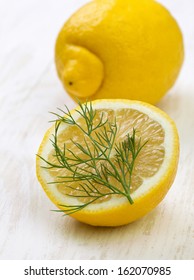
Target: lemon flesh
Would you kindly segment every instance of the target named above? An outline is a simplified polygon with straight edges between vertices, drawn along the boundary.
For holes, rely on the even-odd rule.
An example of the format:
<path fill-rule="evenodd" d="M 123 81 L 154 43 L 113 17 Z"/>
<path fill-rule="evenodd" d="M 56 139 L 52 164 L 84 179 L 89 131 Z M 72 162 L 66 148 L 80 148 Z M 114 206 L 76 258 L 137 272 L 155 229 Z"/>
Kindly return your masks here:
<path fill-rule="evenodd" d="M 132 175 L 131 194 L 134 204 L 130 205 L 126 198 L 120 195 L 109 195 L 89 205 L 82 210 L 72 214 L 73 217 L 83 222 L 94 225 L 107 226 L 115 226 L 129 223 L 141 217 L 153 209 L 164 198 L 174 179 L 177 168 L 179 152 L 179 146 L 177 130 L 172 120 L 164 113 L 158 109 L 150 105 L 141 102 L 121 100 L 107 101 L 102 100 L 92 103 L 97 113 L 94 121 L 97 123 L 103 114 L 104 118 L 108 118 L 109 122 L 113 121 L 116 118 L 118 129 L 115 141 L 115 145 L 125 140 L 127 133 L 131 134 L 134 128 L 137 133 L 137 137 L 141 138 L 141 142 L 147 142 L 135 161 L 134 171 Z M 75 205 L 89 202 L 90 198 L 79 198 L 81 190 L 78 182 L 72 182 L 67 184 L 60 183 L 49 185 L 48 182 L 57 181 L 59 177 L 64 177 L 70 175 L 66 169 L 59 169 L 55 168 L 46 170 L 41 168 L 43 162 L 37 157 L 37 174 L 40 182 L 49 197 L 60 209 L 65 210 L 62 205 Z M 85 145 L 83 133 L 77 127 L 64 125 L 60 128 L 60 132 L 58 138 L 58 143 L 61 148 L 65 145 L 68 157 L 68 150 L 73 152 L 80 157 L 85 158 L 79 149 L 72 143 L 71 139 L 84 146 Z M 54 149 L 48 138 L 52 138 L 53 126 L 46 134 L 40 147 L 38 154 L 42 156 L 50 162 L 57 163 Z M 84 128 L 84 121 L 74 110 L 73 114 L 79 124 Z M 122 190 L 122 185 L 118 185 L 118 181 L 112 179 L 111 183 Z M 107 191 L 105 186 L 96 185 L 102 193 Z M 85 139 L 90 146 L 90 139 Z M 114 162 L 114 151 L 111 156 Z"/>
<path fill-rule="evenodd" d="M 135 162 L 135 166 L 133 174 L 133 179 L 131 187 L 131 193 L 141 186 L 144 180 L 155 175 L 159 169 L 164 159 L 165 154 L 164 143 L 164 130 L 159 123 L 151 119 L 145 114 L 133 109 L 121 109 L 116 111 L 112 110 L 105 110 L 106 114 L 103 116 L 113 123 L 116 116 L 118 129 L 117 136 L 115 140 L 115 145 L 124 141 L 128 132 L 131 136 L 135 127 L 136 132 L 136 137 L 139 137 L 143 143 L 147 142 L 144 148 Z M 65 142 L 66 148 L 66 156 L 71 157 L 70 151 L 73 151 L 75 154 L 83 159 L 87 160 L 87 157 L 72 143 L 72 139 L 75 143 L 75 141 L 84 146 L 86 137 L 82 131 L 79 128 L 71 126 L 65 129 L 65 134 L 63 131 L 58 137 L 58 144 L 60 149 L 62 150 Z M 67 185 L 72 188 L 66 188 L 67 184 L 62 183 L 57 184 L 58 191 L 65 195 L 72 195 L 76 196 L 81 194 L 81 189 L 76 181 Z M 64 169 L 50 169 L 49 172 L 52 177 L 54 177 L 54 181 L 57 181 L 59 177 L 71 175 L 71 173 L 66 170 L 64 175 Z M 50 152 L 48 158 L 53 164 L 57 164 L 57 160 L 55 156 L 54 148 Z M 102 112 L 101 110 L 97 110 L 95 122 L 97 123 L 100 121 Z M 76 121 L 81 125 L 82 128 L 86 130 L 86 125 L 81 118 Z M 96 185 L 97 188 L 100 188 L 100 191 L 106 193 L 107 188 L 102 186 Z M 89 202 L 90 198 L 77 198 L 82 202 Z M 112 198 L 110 196 L 100 199 L 100 202 L 107 201 Z M 109 183 L 114 184 L 119 184 L 111 178 Z M 114 161 L 115 152 L 109 158 Z M 91 142 L 88 138 L 87 141 L 88 145 L 92 146 Z M 102 131 L 102 128 L 94 131 L 98 132 Z M 93 132 L 91 137 L 95 138 L 95 133 Z M 119 189 L 123 189 L 121 185 Z M 89 169 L 86 165 L 85 168 Z M 97 203 L 99 203 L 98 199 Z"/>
<path fill-rule="evenodd" d="M 176 80 L 180 71 L 183 62 L 184 54 L 183 38 L 179 27 L 176 21 L 168 11 L 160 4 L 152 0 L 94 0 L 84 6 L 71 16 L 69 20 L 65 23 L 58 36 L 55 49 L 55 57 L 57 72 L 67 92 L 75 99 L 78 97 L 82 100 L 105 99 L 119 98 L 140 100 L 154 104 L 159 101 L 166 92 L 172 87 Z"/>

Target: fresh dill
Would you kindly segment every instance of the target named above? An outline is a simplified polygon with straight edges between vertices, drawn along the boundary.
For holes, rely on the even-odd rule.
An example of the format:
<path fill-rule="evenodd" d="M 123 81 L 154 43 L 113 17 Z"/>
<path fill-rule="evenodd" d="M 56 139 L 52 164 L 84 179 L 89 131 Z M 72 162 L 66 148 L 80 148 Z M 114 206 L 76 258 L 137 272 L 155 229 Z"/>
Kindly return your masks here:
<path fill-rule="evenodd" d="M 126 197 L 130 204 L 134 204 L 131 194 L 132 175 L 136 158 L 146 143 L 141 144 L 141 138 L 137 138 L 135 129 L 134 128 L 131 135 L 127 134 L 125 140 L 119 143 L 115 143 L 118 130 L 116 119 L 110 123 L 102 112 L 100 119 L 96 123 L 96 110 L 94 110 L 91 102 L 87 102 L 83 104 L 79 103 L 79 107 L 76 111 L 84 121 L 84 125 L 79 124 L 66 106 L 66 111 L 59 109 L 63 115 L 53 113 L 56 117 L 53 139 L 49 139 L 52 143 L 54 150 L 55 163 L 47 160 L 39 155 L 46 165 L 42 168 L 51 169 L 64 169 L 64 174 L 69 173 L 65 176 L 58 176 L 56 181 L 47 184 L 62 184 L 67 192 L 67 196 L 77 198 L 79 202 L 74 205 L 60 205 L 65 210 L 57 210 L 64 212 L 67 216 L 83 209 L 89 205 L 110 196 L 117 195 Z M 83 136 L 83 141 L 82 145 L 71 138 L 71 142 L 75 149 L 68 149 L 65 142 L 62 148 L 58 141 L 60 133 L 60 128 L 62 124 L 66 124 L 70 126 L 74 126 L 78 128 Z M 72 182 L 76 182 L 78 189 L 71 186 Z"/>

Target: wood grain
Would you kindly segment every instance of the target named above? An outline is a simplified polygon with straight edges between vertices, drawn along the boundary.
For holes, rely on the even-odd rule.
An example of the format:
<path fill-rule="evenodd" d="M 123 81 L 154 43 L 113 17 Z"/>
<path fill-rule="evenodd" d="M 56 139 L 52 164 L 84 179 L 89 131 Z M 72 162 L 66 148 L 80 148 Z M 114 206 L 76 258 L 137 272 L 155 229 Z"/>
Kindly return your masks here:
<path fill-rule="evenodd" d="M 0 133 L 1 137 L 0 154 L 0 259 L 7 259 L 194 259 L 194 196 L 193 192 L 194 180 L 194 151 L 193 147 L 194 139 L 194 33 L 194 2 L 189 0 L 181 1 L 160 0 L 160 2 L 166 5 L 178 20 L 184 34 L 186 52 L 185 63 L 179 79 L 174 87 L 169 93 L 158 105 L 174 119 L 177 125 L 180 137 L 181 148 L 179 170 L 173 186 L 163 202 L 153 211 L 142 219 L 130 225 L 116 228 L 95 228 L 79 223 L 68 217 L 64 218 L 59 214 L 49 211 L 55 208 L 45 195 L 36 178 L 35 169 L 35 155 L 45 131 L 49 126 L 48 121 L 52 118 L 48 112 L 66 104 L 73 109 L 74 103 L 64 91 L 56 75 L 53 56 L 55 39 L 60 28 L 69 15 L 81 5 L 87 1 L 20 0 L 21 1 L 8 0 L 0 2 L 0 74 Z"/>

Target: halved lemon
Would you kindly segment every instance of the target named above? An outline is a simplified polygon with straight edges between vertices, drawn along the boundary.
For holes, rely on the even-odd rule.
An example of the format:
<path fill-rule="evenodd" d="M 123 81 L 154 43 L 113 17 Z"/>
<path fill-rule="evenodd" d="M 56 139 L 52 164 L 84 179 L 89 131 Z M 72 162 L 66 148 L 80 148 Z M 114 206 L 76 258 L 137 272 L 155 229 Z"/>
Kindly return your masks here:
<path fill-rule="evenodd" d="M 39 181 L 49 198 L 60 210 L 76 219 L 85 223 L 97 226 L 117 226 L 127 224 L 140 218 L 156 207 L 160 203 L 167 193 L 174 180 L 177 169 L 179 154 L 179 141 L 176 126 L 169 116 L 159 109 L 149 104 L 137 101 L 118 100 L 97 100 L 87 104 L 83 104 L 63 116 L 57 115 L 58 119 L 45 135 L 39 149 L 36 163 L 37 175 Z"/>

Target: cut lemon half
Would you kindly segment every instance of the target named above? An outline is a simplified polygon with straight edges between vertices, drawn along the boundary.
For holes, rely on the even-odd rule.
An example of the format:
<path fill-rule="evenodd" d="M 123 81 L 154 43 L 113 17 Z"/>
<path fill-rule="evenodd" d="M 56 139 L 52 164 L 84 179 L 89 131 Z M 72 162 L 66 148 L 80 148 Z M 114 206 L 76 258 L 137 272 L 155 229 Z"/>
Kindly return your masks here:
<path fill-rule="evenodd" d="M 60 210 L 76 219 L 85 223 L 97 226 L 117 226 L 127 224 L 140 218 L 157 206 L 162 200 L 168 191 L 174 180 L 177 169 L 179 153 L 179 141 L 176 126 L 169 116 L 159 109 L 149 104 L 137 101 L 118 100 L 98 100 L 80 105 L 75 110 L 63 112 L 63 115 L 57 114 L 57 119 L 45 135 L 39 149 L 36 163 L 37 175 L 39 181 L 49 198 Z"/>

